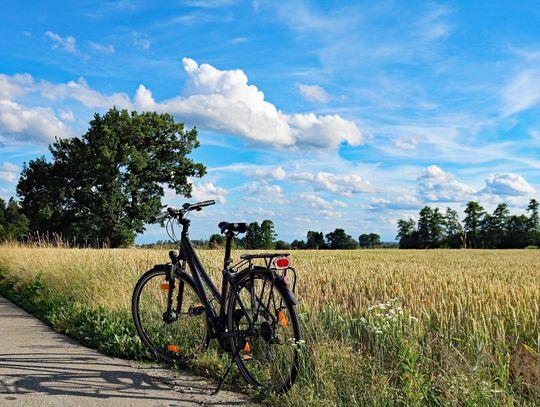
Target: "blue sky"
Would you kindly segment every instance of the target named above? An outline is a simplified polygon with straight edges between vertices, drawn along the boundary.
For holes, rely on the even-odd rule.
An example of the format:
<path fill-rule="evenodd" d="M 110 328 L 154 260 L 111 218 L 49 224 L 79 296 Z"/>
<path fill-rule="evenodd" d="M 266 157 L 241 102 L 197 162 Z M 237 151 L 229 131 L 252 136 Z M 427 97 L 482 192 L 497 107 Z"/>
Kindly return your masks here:
<path fill-rule="evenodd" d="M 201 147 L 192 155 L 208 167 L 208 175 L 194 182 L 194 199 L 216 199 L 219 204 L 197 215 L 191 235 L 204 238 L 217 231 L 216 223 L 222 220 L 274 221 L 280 239 L 305 238 L 306 230 L 330 231 L 339 226 L 355 237 L 362 233 L 377 232 L 386 240 L 394 240 L 397 219 L 416 215 L 424 204 L 461 210 L 469 199 L 479 200 L 489 211 L 504 200 L 514 212 L 522 212 L 530 198 L 537 197 L 540 189 L 540 11 L 537 2 L 487 2 L 240 1 L 218 0 L 154 1 L 119 0 L 75 2 L 6 0 L 0 4 L 0 125 L 0 197 L 12 196 L 23 163 L 45 153 L 53 138 L 83 135 L 94 112 L 106 112 L 110 106 L 172 112 L 177 120 L 199 129 Z M 151 225 L 138 242 L 154 241 L 166 237 L 162 229 Z M 168 191 L 163 202 L 179 206 L 184 200 Z"/>

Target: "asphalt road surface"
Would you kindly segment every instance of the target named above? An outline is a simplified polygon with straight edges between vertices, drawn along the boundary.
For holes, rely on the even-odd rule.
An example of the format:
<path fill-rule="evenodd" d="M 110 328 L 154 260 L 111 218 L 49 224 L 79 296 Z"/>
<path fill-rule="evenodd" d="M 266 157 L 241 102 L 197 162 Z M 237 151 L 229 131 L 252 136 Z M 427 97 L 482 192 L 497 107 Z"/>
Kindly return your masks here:
<path fill-rule="evenodd" d="M 246 396 L 222 390 L 217 396 L 210 395 L 217 383 L 210 384 L 202 378 L 170 371 L 158 366 L 144 367 L 125 360 L 104 356 L 94 350 L 86 348 L 70 338 L 54 332 L 51 328 L 4 298 L 0 297 L 0 406 L 60 406 L 64 407 L 107 406 L 244 406 L 252 404 Z"/>

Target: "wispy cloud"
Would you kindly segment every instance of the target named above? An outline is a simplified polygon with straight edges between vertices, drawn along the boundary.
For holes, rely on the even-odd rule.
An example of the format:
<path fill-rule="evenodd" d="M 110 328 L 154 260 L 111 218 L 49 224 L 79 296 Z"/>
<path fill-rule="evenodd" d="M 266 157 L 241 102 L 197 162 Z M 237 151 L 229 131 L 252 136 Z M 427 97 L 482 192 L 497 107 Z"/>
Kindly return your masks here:
<path fill-rule="evenodd" d="M 192 7 L 201 8 L 219 8 L 228 6 L 234 4 L 234 0 L 187 0 L 189 1 L 185 1 L 185 4 Z"/>
<path fill-rule="evenodd" d="M 90 42 L 90 46 L 96 51 L 102 54 L 109 55 L 113 55 L 116 51 L 114 46 L 110 44 L 103 44 L 92 42 Z"/>
<path fill-rule="evenodd" d="M 536 106 L 540 101 L 540 70 L 526 69 L 516 74 L 508 84 L 502 89 L 503 114 L 506 116 L 512 115 Z"/>
<path fill-rule="evenodd" d="M 322 103 L 327 103 L 330 99 L 329 95 L 321 86 L 317 85 L 309 85 L 297 83 L 296 87 L 301 96 L 308 101 Z"/>
<path fill-rule="evenodd" d="M 240 44 L 248 42 L 250 40 L 246 37 L 242 36 L 238 37 L 235 37 L 228 41 L 231 43 L 234 44 Z"/>
<path fill-rule="evenodd" d="M 50 46 L 54 49 L 59 49 L 72 54 L 78 55 L 80 52 L 77 47 L 76 38 L 72 36 L 63 37 L 51 31 L 44 32 L 44 36 L 52 40 L 52 45 Z"/>

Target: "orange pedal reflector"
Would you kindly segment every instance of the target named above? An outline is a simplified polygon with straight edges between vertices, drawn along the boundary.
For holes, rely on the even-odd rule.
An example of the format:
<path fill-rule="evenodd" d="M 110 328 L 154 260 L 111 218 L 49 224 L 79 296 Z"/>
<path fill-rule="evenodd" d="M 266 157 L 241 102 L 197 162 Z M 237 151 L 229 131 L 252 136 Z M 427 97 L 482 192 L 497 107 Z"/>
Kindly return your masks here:
<path fill-rule="evenodd" d="M 251 357 L 253 356 L 248 355 L 244 355 L 242 359 L 244 360 L 242 361 L 246 361 L 254 359 Z"/>
<path fill-rule="evenodd" d="M 283 328 L 287 328 L 287 321 L 282 311 L 280 310 L 278 313 L 278 317 L 281 325 Z"/>
<path fill-rule="evenodd" d="M 175 345 L 168 345 L 167 348 L 170 352 L 177 353 L 181 350 L 180 349 L 179 346 Z"/>
<path fill-rule="evenodd" d="M 246 342 L 246 343 L 244 347 L 244 351 L 245 353 L 249 353 L 251 351 L 250 347 L 249 342 Z"/>
<path fill-rule="evenodd" d="M 160 285 L 161 290 L 164 291 L 168 291 L 170 287 L 169 283 L 164 283 Z"/>

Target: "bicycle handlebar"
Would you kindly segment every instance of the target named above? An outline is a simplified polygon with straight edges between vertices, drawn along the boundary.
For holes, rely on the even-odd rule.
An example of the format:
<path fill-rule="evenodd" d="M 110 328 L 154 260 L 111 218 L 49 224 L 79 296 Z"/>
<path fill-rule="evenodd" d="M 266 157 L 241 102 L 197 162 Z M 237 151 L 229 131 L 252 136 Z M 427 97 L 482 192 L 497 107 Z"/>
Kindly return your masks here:
<path fill-rule="evenodd" d="M 155 215 L 150 218 L 150 222 L 154 223 L 164 218 L 169 217 L 182 217 L 186 213 L 190 211 L 195 210 L 200 211 L 203 207 L 212 205 L 216 204 L 214 200 L 208 200 L 200 202 L 194 204 L 186 203 L 180 209 L 173 207 L 167 207 L 166 210 Z"/>

